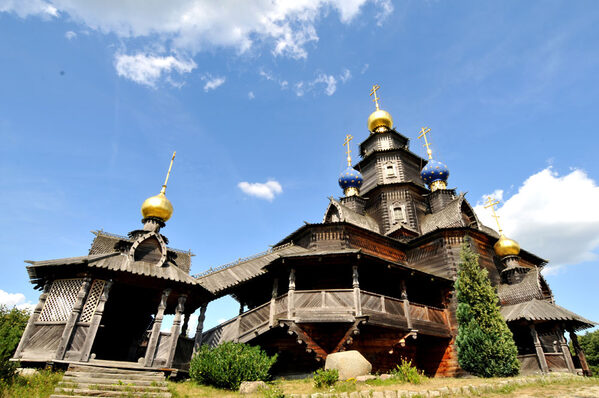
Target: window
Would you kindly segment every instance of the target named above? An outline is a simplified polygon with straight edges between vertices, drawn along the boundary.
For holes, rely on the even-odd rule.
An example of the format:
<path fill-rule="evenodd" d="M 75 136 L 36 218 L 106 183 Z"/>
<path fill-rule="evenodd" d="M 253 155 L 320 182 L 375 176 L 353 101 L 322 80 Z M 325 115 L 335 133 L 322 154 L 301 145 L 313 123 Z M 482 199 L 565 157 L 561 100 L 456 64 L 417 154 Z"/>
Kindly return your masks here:
<path fill-rule="evenodd" d="M 391 163 L 387 163 L 385 166 L 384 171 L 385 169 L 385 176 L 388 178 L 396 177 L 396 170 L 395 165 Z"/>
<path fill-rule="evenodd" d="M 393 224 L 402 223 L 406 222 L 405 212 L 403 206 L 402 206 L 398 204 L 393 204 L 391 208 L 392 212 L 392 220 Z"/>

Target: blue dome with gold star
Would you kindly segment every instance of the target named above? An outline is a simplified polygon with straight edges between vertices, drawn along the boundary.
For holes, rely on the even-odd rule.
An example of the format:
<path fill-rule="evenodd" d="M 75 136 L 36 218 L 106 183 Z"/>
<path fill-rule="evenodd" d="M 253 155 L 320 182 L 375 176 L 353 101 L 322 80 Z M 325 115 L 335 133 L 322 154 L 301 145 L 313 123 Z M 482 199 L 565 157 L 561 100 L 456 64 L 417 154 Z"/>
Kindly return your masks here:
<path fill-rule="evenodd" d="M 427 164 L 421 171 L 421 177 L 426 184 L 430 185 L 436 181 L 441 181 L 446 182 L 449 176 L 449 170 L 446 165 L 438 161 L 430 159 Z"/>
<path fill-rule="evenodd" d="M 341 173 L 338 181 L 340 186 L 344 191 L 348 188 L 354 188 L 359 189 L 363 183 L 363 178 L 360 172 L 351 167 L 347 167 L 347 169 Z"/>

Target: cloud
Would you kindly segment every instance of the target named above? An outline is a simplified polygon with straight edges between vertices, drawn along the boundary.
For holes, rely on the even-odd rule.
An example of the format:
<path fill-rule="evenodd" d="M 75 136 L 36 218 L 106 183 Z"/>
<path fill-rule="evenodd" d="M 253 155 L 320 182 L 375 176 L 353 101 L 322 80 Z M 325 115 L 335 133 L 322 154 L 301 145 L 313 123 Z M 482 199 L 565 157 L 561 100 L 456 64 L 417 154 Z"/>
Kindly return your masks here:
<path fill-rule="evenodd" d="M 277 195 L 282 193 L 282 187 L 278 181 L 270 179 L 265 183 L 256 183 L 242 182 L 238 183 L 238 186 L 245 194 L 270 201 L 272 201 L 275 197 Z"/>
<path fill-rule="evenodd" d="M 330 75 L 323 74 L 321 73 L 313 82 L 313 84 L 317 84 L 321 83 L 326 85 L 325 92 L 328 96 L 330 96 L 334 94 L 336 90 L 337 85 L 337 81 L 334 76 Z"/>
<path fill-rule="evenodd" d="M 201 78 L 206 82 L 203 89 L 206 92 L 213 90 L 214 90 L 220 86 L 225 83 L 226 79 L 225 77 L 214 77 L 209 74 L 207 74 Z"/>
<path fill-rule="evenodd" d="M 15 14 L 22 18 L 25 18 L 29 16 L 54 17 L 58 17 L 59 13 L 57 8 L 53 5 L 46 1 L 40 0 L 0 0 L 0 12 L 10 12 Z"/>
<path fill-rule="evenodd" d="M 118 75 L 150 87 L 154 87 L 163 74 L 169 75 L 172 71 L 181 74 L 191 72 L 197 66 L 193 60 L 180 60 L 171 55 L 169 56 L 163 56 L 147 55 L 140 52 L 135 55 L 117 54 L 115 58 L 115 65 Z"/>
<path fill-rule="evenodd" d="M 249 91 L 251 92 L 248 92 L 248 98 L 251 100 L 255 98 L 255 93 L 254 95 L 253 91 Z"/>
<path fill-rule="evenodd" d="M 317 87 L 324 85 L 324 93 L 329 96 L 333 95 L 337 89 L 337 84 L 339 80 L 342 83 L 346 83 L 351 77 L 351 73 L 348 69 L 344 69 L 342 73 L 336 77 L 333 75 L 331 75 L 320 72 L 314 80 L 307 82 L 302 81 L 298 82 L 294 85 L 294 90 L 297 96 L 303 96 L 306 92 L 313 91 Z"/>
<path fill-rule="evenodd" d="M 562 177 L 549 166 L 543 170 L 529 177 L 519 188 L 517 193 L 508 198 L 497 212 L 500 217 L 500 222 L 505 234 L 517 240 L 523 248 L 549 260 L 546 272 L 554 272 L 563 267 L 597 259 L 597 251 L 599 243 L 599 186 L 584 171 L 575 169 Z M 482 201 L 474 208 L 481 221 L 488 226 L 496 226 L 495 221 L 491 216 L 489 209 L 484 209 Z M 490 196 L 501 198 L 505 193 L 501 190 L 497 190 Z"/>
<path fill-rule="evenodd" d="M 76 38 L 77 36 L 77 34 L 73 31 L 67 31 L 65 34 L 65 38 L 69 39 L 67 40 L 72 40 Z"/>
<path fill-rule="evenodd" d="M 30 310 L 33 309 L 34 305 L 30 303 L 25 301 L 26 299 L 24 294 L 20 293 L 9 293 L 5 291 L 0 289 L 0 305 L 6 306 L 10 308 L 15 307 L 22 309 L 26 309 Z"/>

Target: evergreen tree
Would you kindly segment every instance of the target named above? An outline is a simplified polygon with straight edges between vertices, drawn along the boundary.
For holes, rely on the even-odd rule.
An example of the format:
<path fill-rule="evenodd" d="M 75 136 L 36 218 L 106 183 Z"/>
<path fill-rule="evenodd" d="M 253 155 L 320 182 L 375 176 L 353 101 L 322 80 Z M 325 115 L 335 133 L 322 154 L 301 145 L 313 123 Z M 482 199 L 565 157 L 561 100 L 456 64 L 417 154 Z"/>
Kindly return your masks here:
<path fill-rule="evenodd" d="M 484 377 L 499 377 L 512 376 L 518 374 L 520 366 L 517 356 L 517 350 L 512 334 L 500 313 L 496 292 L 489 279 L 487 270 L 479 266 L 478 255 L 471 249 L 471 239 L 467 236 L 460 253 L 461 260 L 455 285 L 458 303 L 457 313 L 458 325 L 458 334 L 456 340 L 458 352 L 458 360 L 461 367 L 472 374 Z"/>

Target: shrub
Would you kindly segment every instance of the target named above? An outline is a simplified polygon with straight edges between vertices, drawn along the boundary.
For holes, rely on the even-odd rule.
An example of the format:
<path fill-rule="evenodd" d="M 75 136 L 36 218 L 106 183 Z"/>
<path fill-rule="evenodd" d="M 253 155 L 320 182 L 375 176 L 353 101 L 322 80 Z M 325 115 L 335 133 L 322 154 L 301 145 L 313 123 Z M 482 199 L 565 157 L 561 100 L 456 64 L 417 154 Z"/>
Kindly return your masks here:
<path fill-rule="evenodd" d="M 400 364 L 396 366 L 396 368 L 391 371 L 392 378 L 399 381 L 403 383 L 420 384 L 426 377 L 423 372 L 419 371 L 416 367 L 412 366 L 412 362 L 402 358 Z"/>
<path fill-rule="evenodd" d="M 0 379 L 7 380 L 13 377 L 16 368 L 16 364 L 9 361 L 17 347 L 29 318 L 29 313 L 25 310 L 20 310 L 16 308 L 8 309 L 8 307 L 2 305 L 0 308 Z"/>
<path fill-rule="evenodd" d="M 520 365 L 517 359 L 517 349 L 511 332 L 499 311 L 498 300 L 495 290 L 489 280 L 487 271 L 479 266 L 478 256 L 471 248 L 471 238 L 466 238 L 461 251 L 461 262 L 459 266 L 458 277 L 455 283 L 458 305 L 457 311 L 458 331 L 456 342 L 458 353 L 458 362 L 463 369 L 476 375 L 484 377 L 512 376 L 518 374 Z"/>
<path fill-rule="evenodd" d="M 326 370 L 322 369 L 318 369 L 314 374 L 314 385 L 316 388 L 329 387 L 335 384 L 339 379 L 339 374 L 337 369 L 330 369 Z"/>
<path fill-rule="evenodd" d="M 202 384 L 212 385 L 216 387 L 237 390 L 243 381 L 265 381 L 270 378 L 269 371 L 276 361 L 277 355 L 271 357 L 258 347 L 240 343 L 227 342 L 213 348 L 204 345 L 192 359 L 190 365 L 190 378 Z"/>

